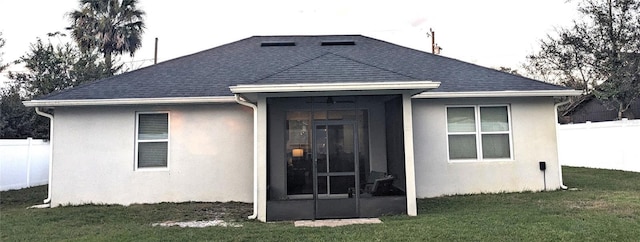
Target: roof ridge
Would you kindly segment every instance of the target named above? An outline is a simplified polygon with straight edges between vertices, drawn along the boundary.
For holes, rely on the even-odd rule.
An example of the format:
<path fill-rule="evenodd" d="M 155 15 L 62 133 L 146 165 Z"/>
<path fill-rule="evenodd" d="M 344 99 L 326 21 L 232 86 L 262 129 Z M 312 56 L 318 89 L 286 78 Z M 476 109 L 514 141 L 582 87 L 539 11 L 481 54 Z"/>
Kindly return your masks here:
<path fill-rule="evenodd" d="M 575 100 L 563 111 L 562 116 L 566 116 L 574 112 L 575 110 L 576 109 L 583 105 L 583 103 L 584 103 L 593 99 L 596 96 L 592 93 L 588 93 L 590 94 L 584 94 L 581 96 L 580 96 Z"/>
<path fill-rule="evenodd" d="M 328 54 L 330 54 L 330 52 L 326 52 L 324 53 L 319 55 L 312 58 L 310 58 L 299 63 L 292 65 L 288 67 L 283 68 L 280 70 L 278 70 L 273 73 L 264 75 L 264 76 L 257 78 L 253 81 L 251 82 L 253 83 L 257 83 L 257 82 L 268 78 L 291 69 L 309 62 L 320 58 Z"/>
<path fill-rule="evenodd" d="M 310 58 L 306 60 L 291 66 L 282 69 L 270 74 L 260 77 L 253 81 L 253 83 L 257 83 L 257 82 L 268 78 L 302 65 L 321 58 L 328 55 L 332 55 L 352 61 L 367 66 L 375 68 L 381 70 L 389 72 L 417 80 L 421 79 L 403 73 L 374 65 L 358 60 L 329 51 L 327 51 L 313 58 Z"/>
<path fill-rule="evenodd" d="M 365 65 L 379 69 L 397 74 L 403 76 L 411 78 L 416 80 L 420 80 L 420 78 L 417 78 L 413 76 L 407 75 L 409 74 L 400 73 L 400 72 L 385 68 L 371 64 L 345 56 L 336 53 L 330 52 L 328 53 L 330 53 L 337 56 L 354 61 L 355 62 Z"/>

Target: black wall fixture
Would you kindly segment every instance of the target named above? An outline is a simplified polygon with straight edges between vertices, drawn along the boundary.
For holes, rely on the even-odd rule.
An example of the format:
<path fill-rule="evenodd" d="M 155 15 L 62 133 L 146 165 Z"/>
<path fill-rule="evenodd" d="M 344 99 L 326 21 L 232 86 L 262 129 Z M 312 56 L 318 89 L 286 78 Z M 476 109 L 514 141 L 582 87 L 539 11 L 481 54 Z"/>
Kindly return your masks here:
<path fill-rule="evenodd" d="M 540 161 L 539 164 L 539 168 L 541 171 L 545 171 L 546 169 L 546 162 L 544 161 Z"/>
<path fill-rule="evenodd" d="M 544 161 L 540 161 L 539 164 L 539 168 L 542 172 L 543 170 L 543 176 L 544 188 L 545 192 L 547 190 L 546 183 L 546 162 Z"/>

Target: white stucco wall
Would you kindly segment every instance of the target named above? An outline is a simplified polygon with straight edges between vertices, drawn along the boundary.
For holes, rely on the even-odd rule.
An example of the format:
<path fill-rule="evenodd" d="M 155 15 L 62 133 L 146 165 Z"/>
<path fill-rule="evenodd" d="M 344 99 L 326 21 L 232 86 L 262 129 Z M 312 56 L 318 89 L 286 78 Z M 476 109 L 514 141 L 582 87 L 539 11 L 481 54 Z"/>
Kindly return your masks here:
<path fill-rule="evenodd" d="M 252 110 L 237 104 L 213 104 L 209 105 L 139 106 L 111 107 L 91 107 L 55 108 L 54 158 L 52 184 L 52 205 L 92 203 L 119 204 L 193 201 L 233 201 L 252 202 L 253 163 Z M 136 112 L 169 111 L 170 118 L 169 170 L 161 171 L 134 170 Z"/>
<path fill-rule="evenodd" d="M 55 108 L 54 160 L 52 184 L 52 205 L 92 203 L 119 204 L 196 201 L 233 201 L 252 202 L 253 163 L 252 130 L 252 110 L 236 104 L 215 104 L 211 105 L 194 105 Z M 416 192 L 418 198 L 469 193 L 538 190 L 544 189 L 543 173 L 538 168 L 538 161 L 547 161 L 546 181 L 547 189 L 559 189 L 558 165 L 553 102 L 551 98 L 486 98 L 482 99 L 412 99 Z M 505 104 L 510 104 L 514 160 L 508 161 L 452 162 L 447 160 L 446 105 Z M 169 169 L 165 171 L 146 171 L 134 169 L 135 148 L 135 113 L 150 111 L 170 111 L 170 136 Z"/>
<path fill-rule="evenodd" d="M 508 192 L 532 190 L 530 191 L 544 190 L 544 173 L 539 170 L 539 161 L 547 161 L 546 180 L 546 189 L 558 189 L 560 185 L 558 171 L 557 144 L 556 140 L 554 104 L 552 98 L 486 98 L 482 99 L 413 99 L 413 119 L 416 183 L 416 193 L 419 198 L 458 194 Z M 487 104 L 509 104 L 511 108 L 511 119 L 513 146 L 513 160 L 507 161 L 490 161 L 456 162 L 448 161 L 447 154 L 448 150 L 446 128 L 446 105 L 485 105 Z"/>

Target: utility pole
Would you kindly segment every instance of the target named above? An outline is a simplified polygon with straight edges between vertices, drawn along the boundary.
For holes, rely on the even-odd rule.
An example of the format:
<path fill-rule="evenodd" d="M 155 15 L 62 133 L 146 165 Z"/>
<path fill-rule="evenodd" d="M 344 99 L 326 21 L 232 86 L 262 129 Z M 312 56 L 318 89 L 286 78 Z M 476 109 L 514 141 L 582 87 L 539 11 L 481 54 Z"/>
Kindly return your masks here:
<path fill-rule="evenodd" d="M 436 45 L 435 44 L 435 33 L 430 27 L 430 32 L 432 43 L 432 54 L 435 54 Z"/>
<path fill-rule="evenodd" d="M 156 36 L 155 40 L 155 44 L 154 59 L 154 64 L 157 64 L 158 54 L 158 39 Z"/>
<path fill-rule="evenodd" d="M 439 55 L 442 48 L 438 46 L 435 42 L 435 33 L 430 27 L 430 33 L 426 34 L 431 36 L 432 48 L 432 54 L 434 54 Z"/>

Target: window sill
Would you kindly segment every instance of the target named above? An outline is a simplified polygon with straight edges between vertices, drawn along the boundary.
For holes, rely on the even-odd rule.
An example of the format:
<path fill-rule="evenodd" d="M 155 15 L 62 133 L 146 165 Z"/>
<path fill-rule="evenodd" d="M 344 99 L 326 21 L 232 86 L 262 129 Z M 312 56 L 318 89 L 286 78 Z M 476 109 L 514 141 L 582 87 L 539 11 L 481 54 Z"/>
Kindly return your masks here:
<path fill-rule="evenodd" d="M 514 162 L 516 161 L 513 159 L 485 159 L 483 160 L 449 160 L 448 163 L 453 164 L 460 163 L 464 164 L 465 163 L 498 163 L 503 162 L 507 163 Z"/>
<path fill-rule="evenodd" d="M 137 168 L 133 171 L 138 172 L 156 172 L 169 171 L 169 168 L 167 167 L 161 167 L 157 168 Z"/>

